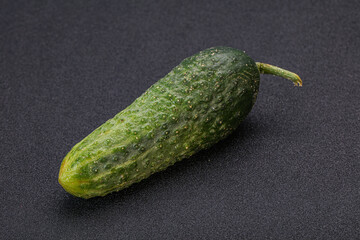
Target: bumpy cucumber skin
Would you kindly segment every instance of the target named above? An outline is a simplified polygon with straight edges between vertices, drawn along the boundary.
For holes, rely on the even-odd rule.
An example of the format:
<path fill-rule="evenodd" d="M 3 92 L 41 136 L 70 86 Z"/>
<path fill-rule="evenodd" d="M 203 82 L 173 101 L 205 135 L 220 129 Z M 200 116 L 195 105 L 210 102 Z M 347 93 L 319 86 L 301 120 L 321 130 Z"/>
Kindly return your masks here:
<path fill-rule="evenodd" d="M 209 147 L 230 134 L 250 112 L 255 102 L 259 87 L 260 75 L 257 67 L 254 61 L 242 51 L 227 47 L 214 47 L 200 52 L 184 60 L 168 74 L 152 86 L 129 106 L 114 117 L 106 122 L 73 147 L 63 160 L 58 180 L 65 190 L 78 197 L 87 198 L 102 196 L 114 191 L 118 191 L 172 165 L 176 162 L 188 157 L 201 150 Z"/>

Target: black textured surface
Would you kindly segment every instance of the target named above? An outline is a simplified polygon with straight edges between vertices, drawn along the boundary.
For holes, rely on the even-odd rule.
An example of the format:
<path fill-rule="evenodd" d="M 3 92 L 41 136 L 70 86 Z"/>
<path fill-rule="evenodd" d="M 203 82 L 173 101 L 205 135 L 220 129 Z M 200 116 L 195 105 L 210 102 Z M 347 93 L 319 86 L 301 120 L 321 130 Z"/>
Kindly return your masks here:
<path fill-rule="evenodd" d="M 0 231 L 1 239 L 220 239 L 266 239 L 358 239 L 360 232 L 360 192 L 359 64 L 360 34 L 359 19 L 360 1 L 282 1 L 141 1 L 119 2 L 70 1 L 66 3 L 47 1 L 1 1 L 0 6 Z M 225 140 L 211 148 L 123 191 L 100 198 L 85 200 L 75 198 L 66 193 L 56 181 L 62 159 L 72 146 L 98 126 L 121 110 L 186 57 L 206 48 L 219 45 L 229 46 L 244 50 L 256 60 L 280 66 L 298 73 L 304 81 L 303 88 L 294 88 L 291 82 L 273 76 L 262 76 L 258 99 L 253 110 L 235 133 Z"/>

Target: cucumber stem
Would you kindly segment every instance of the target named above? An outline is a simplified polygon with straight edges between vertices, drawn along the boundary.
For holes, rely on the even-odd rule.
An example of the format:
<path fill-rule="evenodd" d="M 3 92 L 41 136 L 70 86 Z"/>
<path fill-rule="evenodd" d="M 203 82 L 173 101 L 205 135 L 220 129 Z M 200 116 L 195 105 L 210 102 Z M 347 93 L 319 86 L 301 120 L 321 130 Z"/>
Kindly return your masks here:
<path fill-rule="evenodd" d="M 268 64 L 264 63 L 256 62 L 256 64 L 261 75 L 262 74 L 269 74 L 285 78 L 291 80 L 294 84 L 296 86 L 302 86 L 302 81 L 298 75 L 294 73 L 284 69 Z"/>

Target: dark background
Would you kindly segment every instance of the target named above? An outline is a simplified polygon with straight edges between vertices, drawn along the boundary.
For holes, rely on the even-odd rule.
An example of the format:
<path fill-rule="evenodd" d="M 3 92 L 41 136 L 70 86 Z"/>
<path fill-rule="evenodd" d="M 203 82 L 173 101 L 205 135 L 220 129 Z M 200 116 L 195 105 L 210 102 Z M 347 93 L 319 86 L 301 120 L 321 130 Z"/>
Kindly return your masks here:
<path fill-rule="evenodd" d="M 0 8 L 0 239 L 240 239 L 360 239 L 360 163 L 359 92 L 360 6 L 358 1 L 160 1 L 133 0 L 108 2 L 102 1 L 1 1 Z M 249 116 L 231 136 L 213 147 L 177 164 L 125 190 L 100 198 L 85 200 L 73 197 L 65 192 L 57 182 L 58 172 L 62 159 L 72 146 L 101 124 L 129 105 L 150 86 L 167 73 L 183 59 L 203 49 L 218 45 L 229 46 L 243 50 L 256 60 L 280 66 L 298 73 L 303 78 L 304 86 L 296 89 L 290 81 L 271 76 L 262 76 L 258 100 Z"/>

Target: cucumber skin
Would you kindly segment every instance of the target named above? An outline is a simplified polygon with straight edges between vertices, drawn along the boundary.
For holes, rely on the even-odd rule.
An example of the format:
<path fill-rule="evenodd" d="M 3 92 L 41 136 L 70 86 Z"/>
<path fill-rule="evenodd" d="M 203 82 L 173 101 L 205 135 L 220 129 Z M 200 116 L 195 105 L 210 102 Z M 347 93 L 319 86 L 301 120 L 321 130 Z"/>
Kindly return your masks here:
<path fill-rule="evenodd" d="M 242 51 L 227 47 L 214 47 L 200 52 L 184 60 L 168 74 L 152 86 L 129 106 L 114 117 L 103 124 L 73 147 L 63 160 L 59 175 L 59 182 L 65 190 L 77 197 L 88 198 L 105 195 L 111 192 L 118 191 L 172 165 L 176 162 L 189 157 L 200 150 L 208 148 L 231 133 L 250 112 L 255 102 L 259 87 L 260 75 L 257 67 L 254 61 Z"/>

